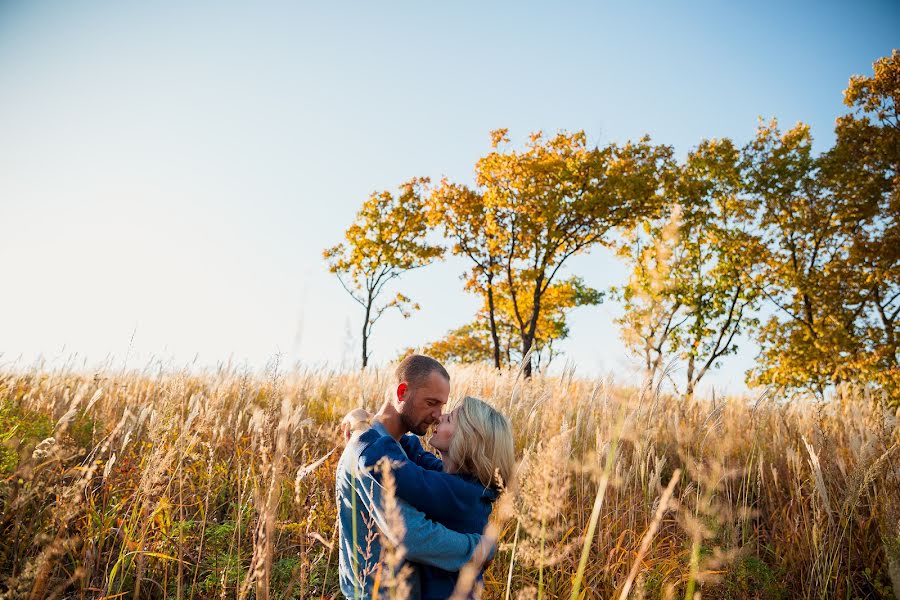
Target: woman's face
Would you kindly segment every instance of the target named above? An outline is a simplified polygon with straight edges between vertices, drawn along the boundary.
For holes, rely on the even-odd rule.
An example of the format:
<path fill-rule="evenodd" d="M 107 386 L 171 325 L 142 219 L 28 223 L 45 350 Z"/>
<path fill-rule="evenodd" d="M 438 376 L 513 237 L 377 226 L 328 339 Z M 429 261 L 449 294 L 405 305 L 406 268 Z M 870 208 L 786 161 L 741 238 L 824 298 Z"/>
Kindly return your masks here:
<path fill-rule="evenodd" d="M 440 419 L 434 433 L 428 441 L 431 446 L 443 453 L 448 452 L 451 441 L 456 429 L 456 420 L 458 407 L 450 412 L 443 415 Z"/>

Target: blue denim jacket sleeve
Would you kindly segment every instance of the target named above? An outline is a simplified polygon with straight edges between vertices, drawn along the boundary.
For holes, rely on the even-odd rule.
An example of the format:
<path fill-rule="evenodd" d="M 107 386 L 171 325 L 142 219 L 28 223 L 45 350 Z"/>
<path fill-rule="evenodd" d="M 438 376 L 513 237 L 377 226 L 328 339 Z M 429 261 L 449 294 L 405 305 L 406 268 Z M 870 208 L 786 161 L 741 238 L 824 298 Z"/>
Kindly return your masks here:
<path fill-rule="evenodd" d="M 408 459 L 402 448 L 390 436 L 384 436 L 374 441 L 361 455 L 361 466 L 373 470 L 374 477 L 380 482 L 380 473 L 373 466 L 384 457 L 390 461 L 395 482 L 397 496 L 407 502 L 430 518 L 440 522 L 451 521 L 470 510 L 482 500 L 489 501 L 484 487 L 466 480 L 456 475 L 423 468 Z"/>
<path fill-rule="evenodd" d="M 480 540 L 481 535 L 458 533 L 430 520 L 421 512 L 399 497 L 397 503 L 405 530 L 401 540 L 397 536 L 397 532 L 393 531 L 385 512 L 382 500 L 383 487 L 373 474 L 373 469 L 361 455 L 357 485 L 364 502 L 378 529 L 394 543 L 402 542 L 406 550 L 406 558 L 414 562 L 430 565 L 448 571 L 457 571 L 469 561 Z M 397 450 L 402 453 L 398 445 Z"/>
<path fill-rule="evenodd" d="M 399 442 L 406 454 L 412 462 L 425 469 L 437 471 L 443 471 L 443 461 L 424 449 L 418 437 L 412 434 L 408 434 L 401 437 Z"/>
<path fill-rule="evenodd" d="M 475 534 L 464 534 L 453 531 L 426 518 L 424 514 L 400 499 L 399 503 L 406 528 L 404 543 L 407 558 L 415 562 L 426 564 L 448 571 L 458 571 L 470 560 L 482 536 Z"/>

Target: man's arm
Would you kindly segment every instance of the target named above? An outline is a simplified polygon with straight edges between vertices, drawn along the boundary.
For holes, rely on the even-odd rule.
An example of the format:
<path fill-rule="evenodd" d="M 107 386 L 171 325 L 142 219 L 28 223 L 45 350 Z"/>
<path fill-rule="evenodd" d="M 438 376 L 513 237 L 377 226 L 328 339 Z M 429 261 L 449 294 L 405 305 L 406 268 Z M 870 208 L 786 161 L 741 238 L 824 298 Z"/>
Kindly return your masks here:
<path fill-rule="evenodd" d="M 396 495 L 433 520 L 444 523 L 471 509 L 480 501 L 483 489 L 455 475 L 439 471 L 427 470 L 409 460 L 401 447 L 390 436 L 380 436 L 361 453 L 360 467 L 372 470 L 373 477 L 381 483 L 381 472 L 377 465 L 380 460 L 387 460 L 391 467 Z M 376 434 L 373 430 L 362 435 L 374 438 Z"/>
<path fill-rule="evenodd" d="M 449 529 L 428 519 L 424 514 L 398 497 L 396 501 L 403 527 L 402 535 L 391 526 L 391 520 L 384 510 L 384 487 L 373 477 L 371 469 L 360 467 L 356 482 L 360 497 L 373 519 L 378 530 L 394 544 L 402 543 L 406 551 L 406 558 L 411 561 L 432 566 L 449 571 L 457 571 L 472 558 L 478 546 L 481 536 L 477 534 L 463 534 Z"/>
<path fill-rule="evenodd" d="M 406 529 L 403 539 L 407 559 L 419 563 L 431 565 L 447 571 L 457 571 L 470 561 L 478 546 L 481 538 L 480 534 L 464 534 L 449 529 L 426 518 L 424 514 L 401 499 L 397 500 Z"/>

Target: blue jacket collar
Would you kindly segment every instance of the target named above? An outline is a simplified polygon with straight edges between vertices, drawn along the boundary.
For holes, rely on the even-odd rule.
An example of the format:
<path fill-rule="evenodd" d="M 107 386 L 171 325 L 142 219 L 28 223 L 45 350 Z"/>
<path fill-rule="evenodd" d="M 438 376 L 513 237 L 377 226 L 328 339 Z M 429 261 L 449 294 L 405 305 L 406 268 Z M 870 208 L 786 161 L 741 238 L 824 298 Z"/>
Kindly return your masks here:
<path fill-rule="evenodd" d="M 378 431 L 380 435 L 385 436 L 390 436 L 390 435 L 384 426 L 380 421 L 376 420 L 372 422 L 372 429 Z"/>

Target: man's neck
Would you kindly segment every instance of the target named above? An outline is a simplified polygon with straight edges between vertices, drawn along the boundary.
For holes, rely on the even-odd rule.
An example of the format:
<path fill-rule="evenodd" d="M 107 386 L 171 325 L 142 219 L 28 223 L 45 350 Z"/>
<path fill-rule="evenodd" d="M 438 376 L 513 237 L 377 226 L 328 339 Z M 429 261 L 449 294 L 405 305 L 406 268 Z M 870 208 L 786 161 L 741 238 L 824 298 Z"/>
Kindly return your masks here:
<path fill-rule="evenodd" d="M 394 439 L 399 441 L 401 437 L 408 432 L 401 420 L 399 412 L 393 406 L 389 401 L 383 405 L 381 409 L 376 415 L 376 417 L 385 429 Z"/>

